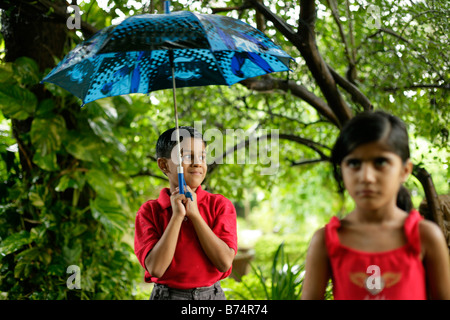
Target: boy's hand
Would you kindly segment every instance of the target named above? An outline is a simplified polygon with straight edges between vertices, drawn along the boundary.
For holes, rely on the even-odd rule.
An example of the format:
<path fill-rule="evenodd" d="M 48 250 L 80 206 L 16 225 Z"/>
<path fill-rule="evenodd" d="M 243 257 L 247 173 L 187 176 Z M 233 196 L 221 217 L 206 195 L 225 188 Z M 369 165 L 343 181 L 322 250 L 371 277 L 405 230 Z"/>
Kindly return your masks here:
<path fill-rule="evenodd" d="M 184 218 L 186 215 L 186 209 L 184 203 L 186 200 L 186 198 L 184 194 L 179 194 L 179 188 L 177 187 L 174 192 L 171 193 L 170 199 L 172 208 L 173 216 L 176 217 Z"/>
<path fill-rule="evenodd" d="M 191 193 L 193 201 L 192 199 L 192 201 L 189 199 L 185 197 L 185 200 L 187 201 L 184 202 L 186 207 L 186 216 L 190 217 L 191 218 L 195 216 L 200 216 L 197 203 L 197 196 L 195 192 L 188 186 L 186 186 L 187 191 L 188 191 Z"/>

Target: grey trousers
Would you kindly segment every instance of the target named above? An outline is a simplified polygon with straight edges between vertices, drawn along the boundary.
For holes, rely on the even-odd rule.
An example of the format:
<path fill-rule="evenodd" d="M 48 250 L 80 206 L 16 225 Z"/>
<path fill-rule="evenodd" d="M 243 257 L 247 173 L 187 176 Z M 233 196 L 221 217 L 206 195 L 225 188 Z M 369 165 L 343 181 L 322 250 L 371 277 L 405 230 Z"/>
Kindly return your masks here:
<path fill-rule="evenodd" d="M 164 285 L 157 284 L 155 283 L 149 300 L 226 300 L 223 290 L 220 285 L 219 281 L 213 285 L 209 287 L 202 287 L 190 289 L 178 289 L 170 288 Z"/>

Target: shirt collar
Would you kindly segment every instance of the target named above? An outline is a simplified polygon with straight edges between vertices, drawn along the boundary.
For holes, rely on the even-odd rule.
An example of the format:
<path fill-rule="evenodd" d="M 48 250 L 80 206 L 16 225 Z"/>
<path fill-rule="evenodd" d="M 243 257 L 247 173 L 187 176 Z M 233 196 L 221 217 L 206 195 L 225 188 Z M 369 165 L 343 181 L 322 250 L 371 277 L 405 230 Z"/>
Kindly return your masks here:
<path fill-rule="evenodd" d="M 163 210 L 165 210 L 171 206 L 170 197 L 170 189 L 168 188 L 163 188 L 160 192 L 160 194 L 158 200 L 157 200 Z M 196 191 L 197 199 L 197 203 L 200 203 L 206 195 L 208 191 L 203 190 L 201 186 L 199 186 Z"/>

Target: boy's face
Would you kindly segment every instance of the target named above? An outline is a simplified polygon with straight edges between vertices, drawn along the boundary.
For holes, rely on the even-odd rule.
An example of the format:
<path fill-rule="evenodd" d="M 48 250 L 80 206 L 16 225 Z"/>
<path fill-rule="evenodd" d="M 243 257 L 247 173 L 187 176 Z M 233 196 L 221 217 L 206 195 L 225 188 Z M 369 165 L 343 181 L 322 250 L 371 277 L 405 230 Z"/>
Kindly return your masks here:
<path fill-rule="evenodd" d="M 183 170 L 186 183 L 194 192 L 203 181 L 207 173 L 206 154 L 205 145 L 201 139 L 195 138 L 184 138 L 180 145 L 181 149 L 182 163 Z M 170 159 L 164 158 L 158 158 L 158 165 L 162 171 L 166 174 L 169 179 L 171 191 L 178 186 L 178 175 L 177 171 L 178 163 L 178 150 L 176 145 L 172 151 Z"/>

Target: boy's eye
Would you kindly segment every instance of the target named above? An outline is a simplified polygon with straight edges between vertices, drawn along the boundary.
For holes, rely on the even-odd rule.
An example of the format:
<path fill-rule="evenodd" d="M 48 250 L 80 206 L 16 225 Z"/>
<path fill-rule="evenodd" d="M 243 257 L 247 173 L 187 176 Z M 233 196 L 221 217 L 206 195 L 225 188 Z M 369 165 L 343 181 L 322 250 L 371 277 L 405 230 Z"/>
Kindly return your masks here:
<path fill-rule="evenodd" d="M 385 158 L 383 158 L 379 157 L 381 158 L 376 158 L 374 161 L 375 166 L 378 167 L 384 167 L 388 162 L 389 161 Z"/>
<path fill-rule="evenodd" d="M 191 155 L 190 154 L 182 156 L 182 161 L 185 163 L 190 163 L 194 162 L 194 155 Z M 198 160 L 197 161 L 205 162 L 206 160 L 206 155 L 202 154 L 203 155 L 198 156 Z"/>

